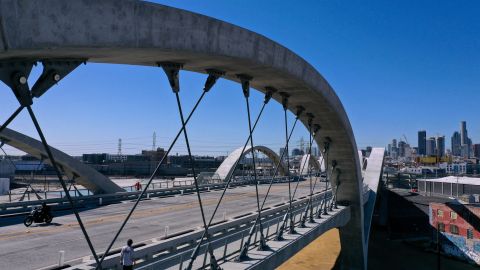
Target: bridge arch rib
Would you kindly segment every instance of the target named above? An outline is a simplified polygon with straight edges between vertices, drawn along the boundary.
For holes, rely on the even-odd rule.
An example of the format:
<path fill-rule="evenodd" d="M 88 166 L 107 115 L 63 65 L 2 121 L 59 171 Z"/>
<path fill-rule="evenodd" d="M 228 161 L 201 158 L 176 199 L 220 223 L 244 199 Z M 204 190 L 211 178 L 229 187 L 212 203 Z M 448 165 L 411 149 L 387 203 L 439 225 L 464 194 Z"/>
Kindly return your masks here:
<path fill-rule="evenodd" d="M 309 173 L 309 167 L 313 168 L 316 171 L 320 172 L 322 169 L 319 159 L 315 158 L 314 156 L 309 154 L 304 154 L 306 155 L 303 155 L 301 160 L 300 162 L 300 166 L 299 171 L 301 175 L 304 175 Z M 308 163 L 307 165 L 307 161 L 308 159 Z"/>
<path fill-rule="evenodd" d="M 125 191 L 105 176 L 94 169 L 82 163 L 68 155 L 52 147 L 52 152 L 56 161 L 61 167 L 61 169 L 68 178 L 76 180 L 74 181 L 83 186 L 91 191 L 95 194 L 105 194 Z M 35 139 L 7 128 L 0 133 L 0 141 L 15 148 L 23 151 L 43 161 L 48 164 L 51 164 L 48 158 L 44 147 L 42 143 Z"/>
<path fill-rule="evenodd" d="M 242 154 L 243 147 L 238 148 L 229 154 L 227 158 L 223 161 L 216 171 L 214 175 L 218 175 L 221 180 L 228 179 L 234 172 L 235 168 L 235 164 L 240 160 L 246 155 L 254 151 L 258 151 L 264 154 L 273 161 L 273 164 L 279 164 L 279 168 L 278 175 L 286 175 L 288 170 L 283 162 L 280 162 L 280 157 L 274 151 L 267 147 L 258 145 L 253 147 L 250 146 L 246 147 Z"/>
<path fill-rule="evenodd" d="M 7 0 L 0 2 L 1 17 L 0 62 L 15 59 L 37 60 L 74 58 L 85 59 L 89 62 L 154 66 L 163 61 L 183 63 L 186 70 L 204 73 L 211 68 L 226 71 L 225 78 L 238 82 L 237 74 L 247 74 L 253 78 L 250 86 L 264 93 L 266 87 L 273 87 L 290 95 L 288 107 L 292 112 L 299 104 L 315 116 L 314 123 L 322 126 L 319 134 L 314 138 L 321 147 L 326 140 L 330 140 L 329 162 L 335 161 L 342 174 L 342 186 L 337 197 L 340 204 L 350 205 L 351 219 L 340 231 L 342 247 L 341 265 L 347 269 L 364 269 L 366 264 L 366 252 L 364 241 L 362 195 L 362 180 L 355 138 L 345 110 L 332 88 L 314 67 L 285 47 L 261 35 L 237 26 L 209 17 L 157 4 L 140 1 L 97 0 L 69 1 L 67 5 L 64 0 L 25 1 Z M 309 120 L 303 115 L 300 120 L 306 126 Z M 274 99 L 281 102 L 281 96 L 274 95 Z"/>

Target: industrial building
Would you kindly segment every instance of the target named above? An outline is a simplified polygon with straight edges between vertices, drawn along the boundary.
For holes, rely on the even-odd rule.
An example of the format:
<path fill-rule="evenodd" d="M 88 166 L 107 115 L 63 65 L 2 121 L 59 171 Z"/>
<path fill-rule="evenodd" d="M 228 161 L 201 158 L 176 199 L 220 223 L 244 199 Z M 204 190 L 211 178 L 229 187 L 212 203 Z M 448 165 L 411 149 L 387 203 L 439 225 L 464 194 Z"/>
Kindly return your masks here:
<path fill-rule="evenodd" d="M 480 178 L 469 177 L 459 176 L 448 176 L 443 178 L 431 179 L 418 179 L 417 184 L 419 193 L 429 196 L 434 195 L 460 198 L 461 197 L 470 202 L 478 202 L 478 194 L 480 194 Z"/>
<path fill-rule="evenodd" d="M 464 204 L 457 202 L 451 203 L 429 203 L 429 213 L 430 225 L 434 228 L 432 238 L 434 242 L 437 242 L 443 252 L 449 255 L 480 265 L 480 205 Z"/>

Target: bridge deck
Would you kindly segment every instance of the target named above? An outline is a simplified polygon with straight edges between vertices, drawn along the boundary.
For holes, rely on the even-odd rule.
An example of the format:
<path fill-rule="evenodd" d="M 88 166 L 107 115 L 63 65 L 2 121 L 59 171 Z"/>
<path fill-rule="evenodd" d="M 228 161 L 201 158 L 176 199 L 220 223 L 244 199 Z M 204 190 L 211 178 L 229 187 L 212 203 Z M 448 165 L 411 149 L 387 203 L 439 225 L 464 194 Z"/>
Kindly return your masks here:
<path fill-rule="evenodd" d="M 52 225 L 48 226 L 34 225 L 28 229 L 21 224 L 23 217 L 9 218 L 2 218 L 0 230 L 0 265 L 6 269 L 34 269 L 51 265 L 57 264 L 59 256 L 58 250 L 66 250 L 65 260 L 74 263 L 78 263 L 82 257 L 89 255 L 88 248 L 73 215 L 66 211 L 57 214 Z M 189 229 L 202 224 L 195 195 L 188 195 L 154 199 L 142 202 L 116 243 L 113 248 L 121 247 L 129 237 L 137 243 L 144 241 L 151 243 L 150 239 L 163 237 L 165 233 L 165 226 L 169 226 L 169 234 Z M 95 208 L 85 209 L 80 213 L 98 253 L 103 252 L 108 242 L 113 238 L 114 230 L 125 216 L 127 209 L 131 208 L 132 201 Z M 253 211 L 256 206 L 254 186 L 229 189 L 226 197 L 217 215 L 216 220 L 221 220 L 225 211 L 227 218 L 237 216 L 245 212 Z M 286 201 L 288 197 L 287 184 L 276 184 L 272 188 L 267 204 L 271 205 Z M 202 200 L 209 216 L 212 212 L 221 191 L 202 192 Z M 309 182 L 300 182 L 297 198 L 308 194 Z M 265 194 L 267 186 L 262 184 L 259 188 L 260 194 Z M 317 186 L 318 190 L 323 186 Z"/>

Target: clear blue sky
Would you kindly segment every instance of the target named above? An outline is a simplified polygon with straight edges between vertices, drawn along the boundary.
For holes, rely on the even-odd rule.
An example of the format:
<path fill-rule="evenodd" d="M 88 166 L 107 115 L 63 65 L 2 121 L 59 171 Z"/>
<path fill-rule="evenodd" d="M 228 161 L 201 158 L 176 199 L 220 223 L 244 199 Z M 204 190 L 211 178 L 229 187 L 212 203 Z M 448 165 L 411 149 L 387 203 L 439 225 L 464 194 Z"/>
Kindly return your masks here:
<path fill-rule="evenodd" d="M 460 120 L 466 120 L 469 133 L 475 143 L 480 143 L 480 123 L 477 119 L 480 96 L 480 1 L 300 1 L 249 1 L 245 0 L 215 1 L 157 1 L 157 2 L 218 18 L 260 33 L 291 49 L 316 67 L 337 92 L 349 116 L 359 147 L 370 145 L 383 147 L 392 139 L 405 134 L 412 145 L 416 146 L 416 132 L 420 129 L 427 129 L 427 135 L 446 135 L 448 149 L 451 134 L 458 129 Z M 51 144 L 71 154 L 87 152 L 116 152 L 117 138 L 123 138 L 123 153 L 136 153 L 142 148 L 150 148 L 153 130 L 157 132 L 157 146 L 166 147 L 180 126 L 174 98 L 168 87 L 162 71 L 156 68 L 88 64 L 82 66 L 35 103 L 34 108 Z M 245 105 L 239 85 L 221 81 L 207 97 L 189 127 L 194 153 L 220 155 L 241 145 L 246 137 Z M 255 137 L 255 143 L 270 146 L 277 152 L 284 139 L 280 105 L 271 103 Z M 204 76 L 183 72 L 181 94 L 187 112 L 200 92 Z M 10 90 L 2 86 L 0 93 L 0 120 L 4 121 L 17 105 Z M 33 127 L 24 114 L 11 126 L 15 129 L 33 135 Z M 252 99 L 255 116 L 261 104 L 262 95 L 254 94 Z M 303 126 L 295 135 L 294 141 L 308 136 Z M 174 152 L 184 153 L 183 140 Z M 38 74 L 37 69 L 31 77 L 32 82 Z"/>

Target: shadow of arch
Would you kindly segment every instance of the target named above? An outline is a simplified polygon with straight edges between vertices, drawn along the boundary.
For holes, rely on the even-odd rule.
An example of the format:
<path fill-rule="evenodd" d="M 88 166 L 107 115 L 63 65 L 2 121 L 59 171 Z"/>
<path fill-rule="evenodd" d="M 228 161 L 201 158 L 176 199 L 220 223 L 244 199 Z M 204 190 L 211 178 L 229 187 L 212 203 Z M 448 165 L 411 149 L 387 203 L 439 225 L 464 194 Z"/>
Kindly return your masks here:
<path fill-rule="evenodd" d="M 104 194 L 120 192 L 124 192 L 124 190 L 113 182 L 108 178 L 94 169 L 82 163 L 63 152 L 51 147 L 52 153 L 59 167 L 68 178 L 76 180 L 74 181 L 83 186 L 91 191 L 95 194 Z M 0 141 L 15 148 L 25 152 L 51 165 L 44 147 L 40 141 L 7 128 L 0 133 Z"/>
<path fill-rule="evenodd" d="M 215 174 L 219 176 L 221 180 L 229 179 L 234 172 L 234 165 L 246 155 L 252 152 L 251 146 L 247 146 L 242 156 L 242 151 L 243 147 L 238 148 L 231 153 L 227 157 L 218 168 L 215 173 Z M 278 175 L 286 175 L 287 171 L 286 165 L 281 162 L 279 163 L 280 158 L 274 151 L 267 147 L 263 146 L 254 146 L 253 150 L 258 151 L 264 154 L 273 161 L 274 164 L 280 164 L 279 167 Z"/>

